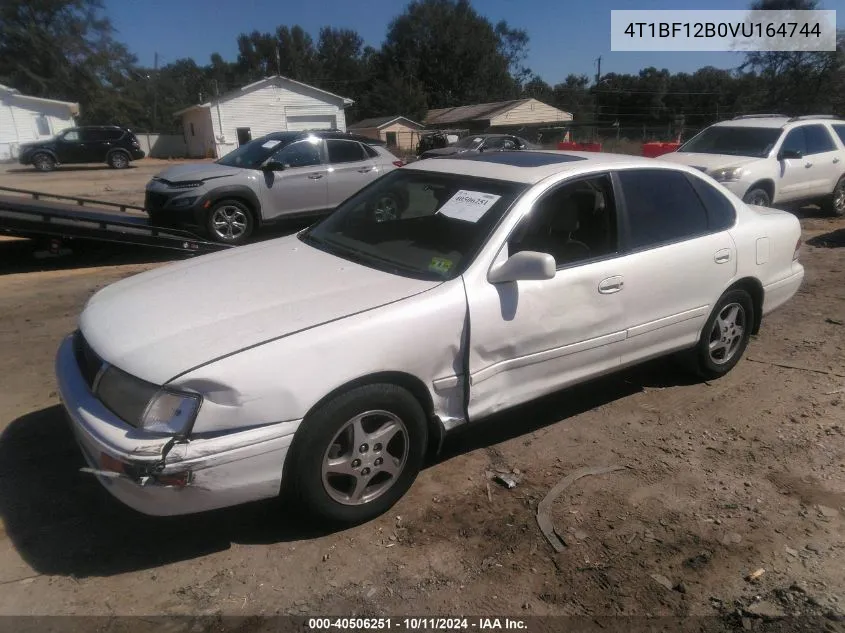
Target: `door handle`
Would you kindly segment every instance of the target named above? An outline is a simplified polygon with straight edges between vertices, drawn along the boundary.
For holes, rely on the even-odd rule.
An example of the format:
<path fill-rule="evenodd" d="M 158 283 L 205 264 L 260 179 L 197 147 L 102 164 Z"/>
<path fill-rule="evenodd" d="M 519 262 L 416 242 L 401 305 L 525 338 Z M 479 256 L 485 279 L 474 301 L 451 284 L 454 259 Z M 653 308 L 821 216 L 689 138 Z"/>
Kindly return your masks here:
<path fill-rule="evenodd" d="M 813 165 L 813 163 L 809 162 L 804 164 L 805 168 L 811 168 Z"/>
<path fill-rule="evenodd" d="M 840 161 L 841 160 L 837 157 L 835 157 L 832 162 L 835 164 L 839 163 Z"/>
<path fill-rule="evenodd" d="M 624 283 L 622 276 L 614 276 L 601 281 L 598 287 L 599 294 L 611 294 L 622 290 Z"/>
<path fill-rule="evenodd" d="M 714 261 L 719 264 L 728 262 L 731 258 L 731 252 L 727 249 L 722 249 L 724 250 L 717 251 L 714 256 Z"/>
<path fill-rule="evenodd" d="M 368 173 L 372 171 L 373 171 L 374 168 L 367 167 L 369 168 L 363 168 L 358 170 L 359 173 Z"/>
<path fill-rule="evenodd" d="M 315 180 L 319 179 L 323 177 L 323 174 L 312 174 L 307 177 L 310 179 Z"/>

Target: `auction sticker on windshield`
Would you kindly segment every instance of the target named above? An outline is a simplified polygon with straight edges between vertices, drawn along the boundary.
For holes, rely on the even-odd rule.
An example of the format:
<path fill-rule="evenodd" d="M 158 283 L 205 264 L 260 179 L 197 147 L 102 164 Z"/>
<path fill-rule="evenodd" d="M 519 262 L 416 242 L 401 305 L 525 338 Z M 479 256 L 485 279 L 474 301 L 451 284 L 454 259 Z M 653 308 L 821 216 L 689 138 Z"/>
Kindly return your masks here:
<path fill-rule="evenodd" d="M 499 200 L 501 196 L 481 192 L 465 190 L 458 190 L 437 212 L 441 214 L 456 219 L 475 223 L 482 218 L 487 211 Z"/>

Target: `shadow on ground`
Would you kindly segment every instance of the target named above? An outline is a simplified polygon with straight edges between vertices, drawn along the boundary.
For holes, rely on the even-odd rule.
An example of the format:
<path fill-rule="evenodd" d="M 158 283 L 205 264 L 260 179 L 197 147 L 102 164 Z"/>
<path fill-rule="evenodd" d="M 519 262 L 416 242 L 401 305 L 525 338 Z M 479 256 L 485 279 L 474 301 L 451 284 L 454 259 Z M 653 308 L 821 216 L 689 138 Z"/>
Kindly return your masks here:
<path fill-rule="evenodd" d="M 845 229 L 839 229 L 812 238 L 807 240 L 807 244 L 817 247 L 828 248 L 837 248 L 845 246 Z"/>
<path fill-rule="evenodd" d="M 42 172 L 30 166 L 25 166 L 7 169 L 5 173 L 14 174 L 29 174 L 38 175 L 42 177 L 47 174 L 54 173 L 71 172 L 80 171 L 84 172 L 95 171 L 103 171 L 112 170 L 111 166 L 104 164 L 88 164 L 84 165 L 62 165 L 50 172 Z M 137 165 L 131 164 L 124 169 L 130 170 L 136 169 Z"/>
<path fill-rule="evenodd" d="M 232 543 L 271 543 L 318 538 L 331 532 L 331 528 L 311 522 L 301 516 L 295 505 L 277 501 L 263 502 L 193 516 L 160 518 L 143 516 L 117 502 L 91 475 L 78 472 L 85 465 L 60 406 L 54 406 L 25 415 L 11 422 L 0 437 L 0 514 L 7 533 L 22 558 L 39 573 L 76 576 L 105 576 L 187 560 L 229 548 Z M 639 391 L 644 386 L 678 385 L 678 372 L 665 362 L 595 381 L 496 416 L 447 440 L 441 455 L 431 466 L 462 454 L 514 438 Z"/>

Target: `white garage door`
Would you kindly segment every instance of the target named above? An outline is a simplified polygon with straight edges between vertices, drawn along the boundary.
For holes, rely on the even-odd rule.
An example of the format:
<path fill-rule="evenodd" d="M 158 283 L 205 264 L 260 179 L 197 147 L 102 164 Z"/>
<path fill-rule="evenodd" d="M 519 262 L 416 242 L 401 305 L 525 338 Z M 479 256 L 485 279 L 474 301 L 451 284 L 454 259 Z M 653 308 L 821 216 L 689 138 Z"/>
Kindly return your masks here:
<path fill-rule="evenodd" d="M 300 115 L 296 116 L 287 116 L 287 129 L 290 131 L 298 131 L 312 129 L 333 129 L 337 127 L 336 117 L 333 115 Z"/>

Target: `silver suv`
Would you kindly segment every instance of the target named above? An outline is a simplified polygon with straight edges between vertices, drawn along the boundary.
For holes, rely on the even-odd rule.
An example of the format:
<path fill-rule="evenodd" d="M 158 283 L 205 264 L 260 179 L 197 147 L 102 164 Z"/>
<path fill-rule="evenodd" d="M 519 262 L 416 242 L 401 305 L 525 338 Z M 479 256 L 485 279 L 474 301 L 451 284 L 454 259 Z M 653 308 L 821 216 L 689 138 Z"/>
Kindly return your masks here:
<path fill-rule="evenodd" d="M 820 202 L 832 215 L 845 216 L 845 121 L 826 115 L 791 117 L 776 115 L 746 115 L 710 126 L 672 153 L 664 154 L 659 158 L 698 168 L 714 178 L 747 203 L 763 206 Z"/>
<path fill-rule="evenodd" d="M 246 241 L 256 227 L 287 218 L 327 214 L 343 201 L 385 173 L 402 166 L 403 162 L 387 150 L 383 142 L 337 131 L 302 131 L 273 133 L 245 144 L 213 163 L 185 164 L 171 167 L 159 173 L 147 184 L 145 203 L 152 224 L 165 227 L 198 228 L 216 242 L 240 244 Z M 396 214 L 401 202 L 385 198 L 376 211 L 387 218 Z"/>

